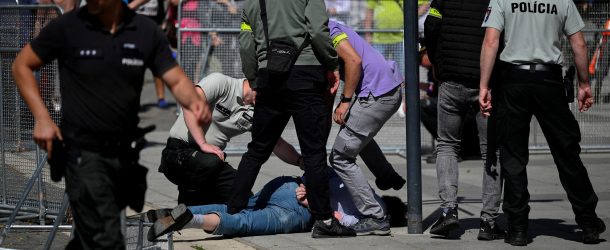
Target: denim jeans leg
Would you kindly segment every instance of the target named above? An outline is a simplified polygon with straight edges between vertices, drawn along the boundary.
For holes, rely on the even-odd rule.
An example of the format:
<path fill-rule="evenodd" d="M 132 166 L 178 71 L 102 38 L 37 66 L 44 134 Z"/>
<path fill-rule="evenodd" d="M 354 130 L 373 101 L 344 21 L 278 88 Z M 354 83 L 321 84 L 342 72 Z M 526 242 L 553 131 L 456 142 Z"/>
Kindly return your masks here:
<path fill-rule="evenodd" d="M 459 176 L 457 157 L 460 150 L 461 131 L 463 118 L 465 111 L 465 99 L 463 96 L 463 87 L 457 83 L 451 82 L 445 82 L 439 87 L 438 106 L 438 136 L 436 169 L 439 188 L 439 196 L 441 200 L 441 208 L 453 208 L 457 206 L 458 175 Z"/>

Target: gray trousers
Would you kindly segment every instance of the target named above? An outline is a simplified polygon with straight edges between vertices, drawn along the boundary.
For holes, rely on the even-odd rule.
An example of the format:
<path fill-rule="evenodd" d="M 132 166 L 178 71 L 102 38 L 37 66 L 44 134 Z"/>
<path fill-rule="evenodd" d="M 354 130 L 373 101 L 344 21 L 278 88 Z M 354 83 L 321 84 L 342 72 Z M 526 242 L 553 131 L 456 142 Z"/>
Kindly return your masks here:
<path fill-rule="evenodd" d="M 453 208 L 457 207 L 458 176 L 459 175 L 457 158 L 460 150 L 461 134 L 464 117 L 470 112 L 475 112 L 481 153 L 484 163 L 487 155 L 487 119 L 480 113 L 478 100 L 479 90 L 468 88 L 461 84 L 449 81 L 442 84 L 439 89 L 438 104 L 438 133 L 437 156 L 436 166 L 439 189 L 439 196 L 442 202 L 440 208 Z M 501 200 L 502 182 L 499 166 L 492 166 L 490 170 L 485 170 L 483 175 L 482 194 L 482 199 L 483 207 L 481 213 L 481 219 L 493 222 L 497 218 Z"/>
<path fill-rule="evenodd" d="M 383 218 L 385 215 L 382 207 L 374 197 L 373 192 L 367 181 L 361 169 L 356 163 L 356 157 L 360 154 L 361 157 L 374 158 L 385 157 L 378 148 L 371 147 L 367 147 L 381 128 L 400 106 L 402 99 L 401 89 L 397 87 L 393 90 L 385 94 L 378 97 L 372 96 L 357 98 L 350 109 L 348 118 L 345 125 L 340 130 L 335 140 L 330 157 L 331 164 L 344 183 L 353 200 L 356 207 L 361 214 L 368 217 L 378 218 Z M 384 167 L 371 165 L 369 168 Z"/>

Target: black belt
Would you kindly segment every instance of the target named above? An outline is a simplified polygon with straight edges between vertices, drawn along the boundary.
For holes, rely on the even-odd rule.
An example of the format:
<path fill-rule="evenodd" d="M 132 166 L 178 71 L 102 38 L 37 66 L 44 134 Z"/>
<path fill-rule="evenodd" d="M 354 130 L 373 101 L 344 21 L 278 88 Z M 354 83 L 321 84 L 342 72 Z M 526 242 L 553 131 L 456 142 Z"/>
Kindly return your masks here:
<path fill-rule="evenodd" d="M 561 72 L 562 66 L 558 64 L 522 64 L 520 65 L 512 65 L 510 66 L 512 69 L 527 70 L 531 72 L 541 71 L 544 72 L 554 72 L 556 71 Z"/>

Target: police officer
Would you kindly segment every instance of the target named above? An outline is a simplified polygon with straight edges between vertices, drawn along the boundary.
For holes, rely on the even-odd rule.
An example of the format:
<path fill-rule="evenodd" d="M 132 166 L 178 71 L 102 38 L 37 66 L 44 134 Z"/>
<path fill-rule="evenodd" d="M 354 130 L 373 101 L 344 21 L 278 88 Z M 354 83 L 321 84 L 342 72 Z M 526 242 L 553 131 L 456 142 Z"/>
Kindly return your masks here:
<path fill-rule="evenodd" d="M 138 113 L 145 68 L 150 68 L 153 73 L 165 81 L 187 113 L 195 116 L 195 124 L 209 122 L 210 116 L 207 105 L 195 93 L 193 85 L 173 59 L 166 39 L 154 22 L 133 12 L 120 0 L 89 0 L 86 6 L 56 19 L 40 32 L 39 36 L 21 50 L 13 65 L 14 78 L 22 96 L 36 118 L 33 133 L 34 141 L 49 154 L 51 160 L 66 159 L 60 165 L 65 167 L 65 181 L 75 224 L 74 236 L 68 245 L 67 249 L 126 249 L 120 226 L 120 212 L 128 203 L 133 208 L 141 211 L 144 197 L 146 169 L 137 164 L 138 154 L 130 148 L 138 122 Z M 54 60 L 58 60 L 60 74 L 63 115 L 60 129 L 51 119 L 39 92 L 33 71 Z M 63 140 L 63 143 L 52 143 L 53 139 Z M 132 193 L 138 189 L 142 193 Z"/>
<path fill-rule="evenodd" d="M 296 0 L 292 1 L 278 0 L 248 0 L 243 10 L 240 36 L 240 51 L 245 77 L 254 85 L 258 94 L 254 111 L 252 130 L 252 141 L 248 145 L 248 150 L 243 156 L 239 165 L 227 211 L 233 215 L 246 207 L 249 193 L 254 183 L 261 166 L 269 157 L 277 141 L 290 118 L 293 117 L 304 161 L 308 203 L 315 222 L 312 231 L 312 237 L 355 236 L 354 231 L 342 226 L 332 215 L 329 198 L 328 173 L 326 154 L 326 143 L 328 136 L 328 124 L 330 113 L 324 98 L 330 90 L 333 95 L 338 86 L 339 78 L 337 54 L 331 44 L 328 25 L 328 19 L 323 0 Z M 269 40 L 282 41 L 302 48 L 289 71 L 281 74 L 280 68 L 267 67 L 272 65 L 279 66 L 276 61 L 267 61 Z M 261 16 L 261 2 L 265 3 L 267 16 L 265 25 Z"/>
<path fill-rule="evenodd" d="M 159 170 L 172 182 L 177 185 L 179 190 L 178 203 L 183 203 L 188 206 L 210 204 L 223 204 L 228 201 L 236 170 L 225 161 L 223 151 L 230 139 L 251 130 L 256 92 L 251 89 L 247 79 L 237 79 L 218 73 L 212 73 L 201 80 L 196 86 L 196 92 L 202 98 L 213 108 L 211 123 L 193 130 L 189 130 L 187 124 L 196 122 L 182 111 L 170 130 L 166 148 L 162 152 L 161 164 Z M 280 137 L 275 146 L 273 152 L 284 162 L 300 167 L 303 163 L 303 159 L 296 151 L 293 146 Z"/>
<path fill-rule="evenodd" d="M 562 84 L 562 68 L 563 58 L 560 46 L 560 38 L 564 35 L 568 36 L 575 58 L 575 62 L 578 73 L 578 98 L 579 112 L 587 111 L 593 103 L 587 70 L 587 50 L 581 29 L 585 26 L 572 0 L 491 0 L 482 26 L 487 27 L 481 53 L 481 69 L 479 102 L 481 110 L 485 115 L 489 115 L 492 108 L 492 93 L 494 99 L 493 108 L 497 118 L 497 138 L 500 149 L 500 161 L 505 183 L 503 210 L 507 214 L 510 228 L 505 241 L 512 245 L 525 246 L 528 242 L 527 234 L 529 213 L 526 166 L 528 162 L 528 137 L 531 118 L 535 115 L 546 137 L 559 172 L 559 177 L 574 211 L 576 221 L 583 230 L 583 242 L 587 244 L 599 243 L 599 234 L 605 230 L 605 225 L 597 216 L 595 211 L 598 199 L 594 191 L 586 170 L 579 156 L 581 135 L 578 124 L 567 104 L 565 90 Z M 500 56 L 500 90 L 489 91 L 489 80 L 499 44 L 499 39 L 501 31 L 505 32 L 505 47 Z"/>

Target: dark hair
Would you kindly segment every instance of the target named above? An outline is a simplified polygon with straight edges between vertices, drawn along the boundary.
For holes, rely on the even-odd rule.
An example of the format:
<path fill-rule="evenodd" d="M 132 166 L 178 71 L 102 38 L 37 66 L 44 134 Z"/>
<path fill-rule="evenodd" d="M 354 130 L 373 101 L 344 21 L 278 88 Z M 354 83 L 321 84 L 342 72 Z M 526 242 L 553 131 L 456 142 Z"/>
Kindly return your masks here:
<path fill-rule="evenodd" d="M 387 214 L 390 215 L 390 227 L 402 227 L 407 226 L 407 220 L 406 215 L 407 209 L 406 205 L 400 198 L 393 196 L 382 196 L 381 198 L 386 205 L 387 209 Z"/>

